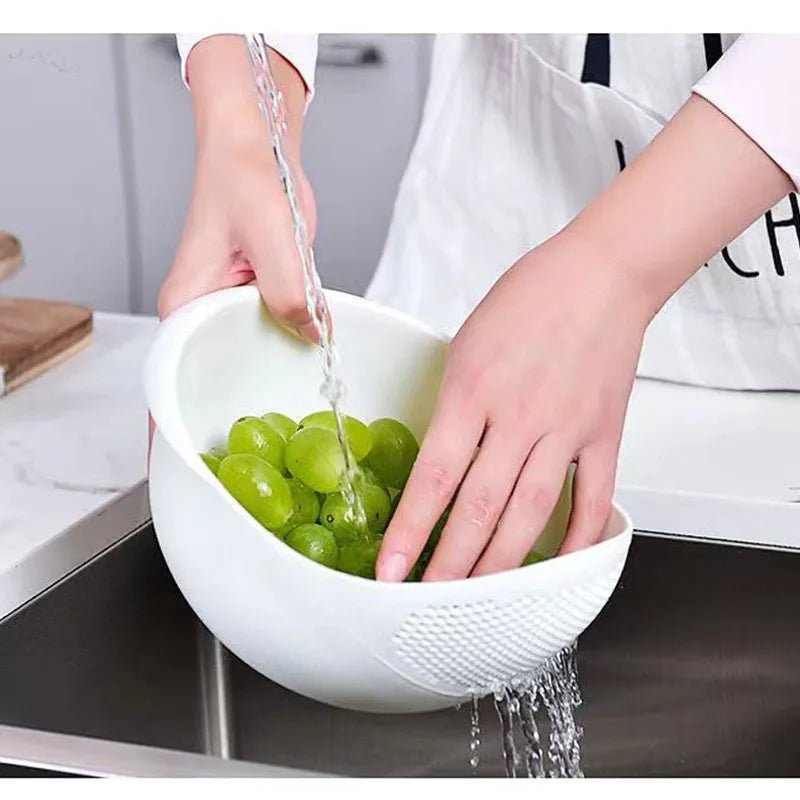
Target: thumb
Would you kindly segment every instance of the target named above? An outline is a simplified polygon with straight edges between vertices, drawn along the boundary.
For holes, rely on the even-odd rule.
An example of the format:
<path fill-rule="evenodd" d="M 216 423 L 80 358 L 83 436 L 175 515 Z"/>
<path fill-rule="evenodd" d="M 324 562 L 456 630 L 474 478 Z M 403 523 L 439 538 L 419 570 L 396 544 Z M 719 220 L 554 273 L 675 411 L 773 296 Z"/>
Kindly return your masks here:
<path fill-rule="evenodd" d="M 290 212 L 286 196 L 282 194 L 273 198 L 273 213 L 264 215 L 264 205 L 259 203 L 249 205 L 241 231 L 242 248 L 252 266 L 258 288 L 269 311 L 288 328 L 306 340 L 318 343 L 320 338 L 312 317 L 306 295 L 306 279 L 292 224 Z M 327 318 L 327 310 L 323 308 L 323 319 Z"/>
<path fill-rule="evenodd" d="M 182 306 L 198 298 L 216 291 L 246 283 L 254 277 L 249 265 L 245 263 L 233 264 L 230 249 L 225 239 L 214 234 L 211 226 L 205 226 L 201 232 L 196 230 L 189 231 L 181 241 L 172 267 L 161 288 L 158 299 L 158 316 L 163 319 Z"/>

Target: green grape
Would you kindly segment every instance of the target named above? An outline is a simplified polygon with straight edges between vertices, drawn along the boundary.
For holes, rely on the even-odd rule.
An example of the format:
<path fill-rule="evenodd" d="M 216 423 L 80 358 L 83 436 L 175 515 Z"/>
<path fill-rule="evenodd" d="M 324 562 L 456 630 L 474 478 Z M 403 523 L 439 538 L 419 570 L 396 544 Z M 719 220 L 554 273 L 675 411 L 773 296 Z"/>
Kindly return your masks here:
<path fill-rule="evenodd" d="M 283 414 L 276 412 L 271 412 L 263 415 L 261 418 L 275 429 L 286 442 L 294 434 L 298 426 L 291 418 Z"/>
<path fill-rule="evenodd" d="M 278 533 L 283 536 L 293 529 L 301 525 L 316 523 L 318 519 L 320 510 L 320 504 L 317 494 L 296 478 L 287 478 L 292 496 L 293 508 L 291 516 L 287 522 Z"/>
<path fill-rule="evenodd" d="M 360 537 L 354 521 L 350 521 L 347 514 L 348 508 L 347 502 L 341 493 L 337 492 L 328 495 L 320 510 L 319 523 L 335 534 L 339 544 Z"/>
<path fill-rule="evenodd" d="M 331 493 L 339 490 L 339 481 L 345 469 L 345 460 L 336 433 L 321 427 L 300 428 L 289 440 L 286 445 L 286 465 L 291 474 L 316 492 Z"/>
<path fill-rule="evenodd" d="M 291 529 L 284 542 L 295 550 L 310 559 L 318 563 L 331 568 L 336 568 L 339 555 L 339 549 L 334 535 L 325 527 L 315 524 L 303 524 Z"/>
<path fill-rule="evenodd" d="M 391 507 L 388 495 L 379 485 L 367 483 L 360 488 L 358 493 L 364 510 L 370 532 L 376 535 L 382 535 L 388 524 Z"/>
<path fill-rule="evenodd" d="M 200 454 L 201 459 L 216 477 L 221 461 L 227 456 L 227 452 L 223 449 L 218 447 L 213 447 L 208 451 Z"/>
<path fill-rule="evenodd" d="M 372 446 L 372 435 L 366 425 L 352 416 L 346 416 L 344 422 L 351 451 L 357 462 L 365 458 Z M 338 436 L 338 431 L 334 412 L 331 410 L 313 413 L 303 418 L 299 424 L 299 429 L 316 427 L 328 429 Z"/>
<path fill-rule="evenodd" d="M 358 538 L 359 533 L 354 520 L 349 519 L 347 502 L 341 492 L 329 494 L 320 512 L 320 523 L 333 532 L 337 537 L 337 541 L 341 541 Z M 367 529 L 370 534 L 381 535 L 384 531 L 388 523 L 390 506 L 388 496 L 380 487 L 373 484 L 364 484 L 357 489 L 357 494 L 361 500 L 367 521 Z"/>
<path fill-rule="evenodd" d="M 546 557 L 532 550 L 525 558 L 521 566 L 526 566 L 538 563 L 547 560 Z"/>
<path fill-rule="evenodd" d="M 377 477 L 381 485 L 401 490 L 407 481 L 413 465 L 419 451 L 419 446 L 413 434 L 405 425 L 394 419 L 384 418 L 372 422 L 369 427 L 373 438 L 373 445 L 366 459 L 367 465 Z"/>
<path fill-rule="evenodd" d="M 245 416 L 234 422 L 230 430 L 228 438 L 228 450 L 230 454 L 248 453 L 259 457 L 271 464 L 277 471 L 282 472 L 285 466 L 285 443 L 283 437 L 268 423 L 259 417 Z"/>
<path fill-rule="evenodd" d="M 292 494 L 287 480 L 270 464 L 257 456 L 247 453 L 230 454 L 221 462 L 217 475 L 219 480 L 232 496 L 259 522 L 270 531 L 280 530 L 285 524 L 292 513 Z"/>
<path fill-rule="evenodd" d="M 387 488 L 382 486 L 381 482 L 372 469 L 365 464 L 363 463 L 358 465 L 358 471 L 360 472 L 364 482 Z M 390 496 L 393 490 L 389 489 Z"/>
<path fill-rule="evenodd" d="M 337 563 L 337 570 L 368 579 L 375 579 L 375 566 L 380 548 L 380 541 L 364 540 L 353 540 L 339 543 L 339 557 Z"/>
<path fill-rule="evenodd" d="M 572 506 L 572 490 L 574 470 L 574 465 L 570 465 L 557 502 L 544 528 L 538 537 L 533 548 L 541 555 L 547 558 L 555 556 L 559 550 L 565 538 Z"/>

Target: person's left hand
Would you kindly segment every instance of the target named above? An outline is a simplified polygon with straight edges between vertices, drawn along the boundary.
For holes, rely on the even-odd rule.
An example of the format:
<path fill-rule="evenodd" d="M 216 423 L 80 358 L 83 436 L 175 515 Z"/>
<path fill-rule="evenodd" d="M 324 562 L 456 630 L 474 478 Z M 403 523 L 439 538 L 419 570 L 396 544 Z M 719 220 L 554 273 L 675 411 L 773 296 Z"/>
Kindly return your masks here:
<path fill-rule="evenodd" d="M 419 556 L 435 523 L 457 491 L 456 501 L 422 580 L 446 580 L 488 574 L 520 566 L 552 513 L 571 462 L 576 462 L 572 512 L 562 553 L 580 549 L 598 540 L 610 511 L 621 432 L 643 336 L 650 315 L 642 298 L 586 247 L 561 234 L 523 257 L 500 279 L 451 342 L 437 406 L 403 495 L 384 537 L 376 572 L 378 580 L 403 581 Z"/>

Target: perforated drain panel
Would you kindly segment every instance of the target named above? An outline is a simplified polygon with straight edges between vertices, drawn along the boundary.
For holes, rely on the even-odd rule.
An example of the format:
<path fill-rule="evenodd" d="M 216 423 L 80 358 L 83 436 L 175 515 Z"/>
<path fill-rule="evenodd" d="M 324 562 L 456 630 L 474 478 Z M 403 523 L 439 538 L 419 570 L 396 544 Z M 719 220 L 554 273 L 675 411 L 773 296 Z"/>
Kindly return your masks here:
<path fill-rule="evenodd" d="M 590 583 L 552 595 L 538 597 L 525 595 L 503 604 L 490 600 L 469 604 L 457 604 L 435 607 L 408 616 L 394 637 L 395 652 L 409 668 L 432 688 L 458 687 L 465 692 L 509 681 L 516 676 L 528 674 L 563 647 L 575 640 L 593 619 L 610 594 L 616 581 L 616 575 L 605 574 Z"/>

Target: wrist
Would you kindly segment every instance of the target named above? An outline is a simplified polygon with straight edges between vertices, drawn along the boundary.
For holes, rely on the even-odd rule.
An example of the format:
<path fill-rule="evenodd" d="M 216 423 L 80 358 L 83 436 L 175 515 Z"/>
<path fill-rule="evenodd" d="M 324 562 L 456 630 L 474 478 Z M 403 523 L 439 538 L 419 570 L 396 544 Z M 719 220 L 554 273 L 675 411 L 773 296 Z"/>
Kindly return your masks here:
<path fill-rule="evenodd" d="M 575 292 L 586 298 L 593 298 L 593 302 L 605 308 L 612 314 L 622 313 L 642 334 L 660 308 L 672 292 L 648 279 L 645 273 L 629 262 L 624 246 L 620 249 L 614 248 L 607 239 L 607 232 L 596 233 L 579 217 L 538 249 L 544 250 L 545 263 L 555 264 L 562 285 L 574 287 Z"/>
<path fill-rule="evenodd" d="M 790 190 L 791 181 L 766 153 L 721 112 L 701 98 L 693 96 L 645 150 L 562 232 L 567 238 L 590 244 L 599 276 L 621 290 L 624 286 L 628 296 L 651 320 L 667 300 L 712 257 Z"/>
<path fill-rule="evenodd" d="M 203 40 L 193 48 L 187 61 L 187 71 L 190 82 L 194 109 L 198 151 L 223 146 L 271 148 L 268 128 L 259 108 L 251 64 L 244 37 L 238 35 L 215 35 Z M 270 61 L 275 82 L 284 99 L 287 119 L 287 129 L 284 135 L 284 147 L 288 155 L 299 159 L 301 134 L 306 94 L 305 84 L 291 64 L 274 51 L 269 50 Z"/>

